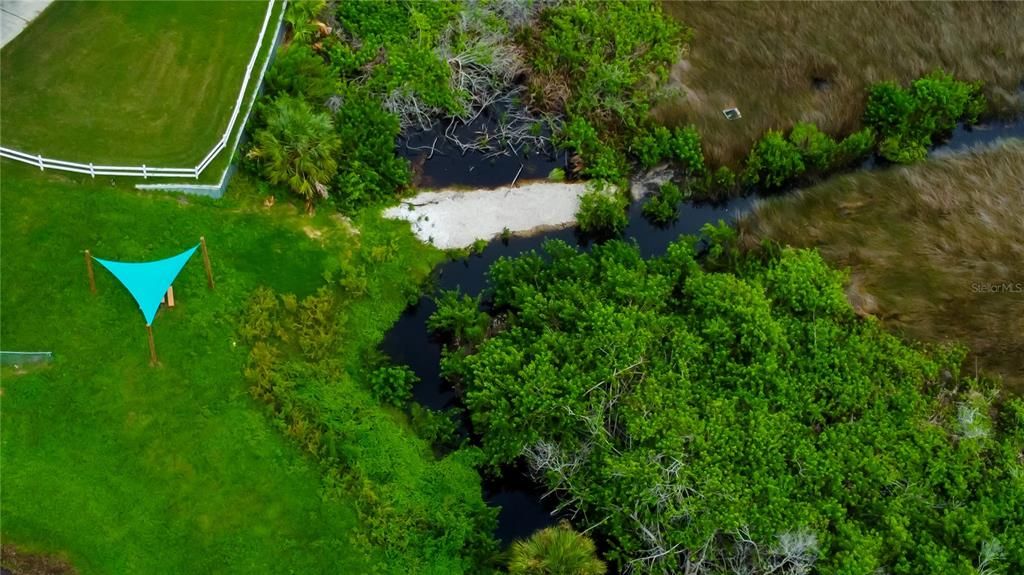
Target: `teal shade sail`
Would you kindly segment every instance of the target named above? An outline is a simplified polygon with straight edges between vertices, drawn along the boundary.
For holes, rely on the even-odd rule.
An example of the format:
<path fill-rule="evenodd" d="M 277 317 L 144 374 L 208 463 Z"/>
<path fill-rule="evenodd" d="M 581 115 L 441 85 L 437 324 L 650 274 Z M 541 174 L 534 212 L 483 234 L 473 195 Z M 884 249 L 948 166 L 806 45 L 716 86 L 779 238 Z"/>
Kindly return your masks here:
<path fill-rule="evenodd" d="M 129 291 L 138 304 L 144 316 L 147 325 L 151 325 L 165 294 L 186 263 L 198 248 L 197 245 L 173 257 L 149 262 L 118 262 L 97 258 L 93 258 L 114 275 Z"/>

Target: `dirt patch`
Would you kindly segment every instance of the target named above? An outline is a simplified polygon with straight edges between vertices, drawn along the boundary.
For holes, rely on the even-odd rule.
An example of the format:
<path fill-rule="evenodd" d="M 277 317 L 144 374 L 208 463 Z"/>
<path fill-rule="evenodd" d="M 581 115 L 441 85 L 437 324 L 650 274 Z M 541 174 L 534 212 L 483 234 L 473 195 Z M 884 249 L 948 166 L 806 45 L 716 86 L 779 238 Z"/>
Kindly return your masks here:
<path fill-rule="evenodd" d="M 384 217 L 409 221 L 416 236 L 423 241 L 444 249 L 468 247 L 478 240 L 490 240 L 506 232 L 522 235 L 574 225 L 579 203 L 579 196 L 587 189 L 583 183 L 534 182 L 520 185 L 514 188 L 485 189 L 468 191 L 446 190 L 423 192 L 384 212 Z"/>
<path fill-rule="evenodd" d="M 0 565 L 13 575 L 77 575 L 77 571 L 64 558 L 53 556 L 23 552 L 12 545 L 6 544 L 0 547 Z"/>

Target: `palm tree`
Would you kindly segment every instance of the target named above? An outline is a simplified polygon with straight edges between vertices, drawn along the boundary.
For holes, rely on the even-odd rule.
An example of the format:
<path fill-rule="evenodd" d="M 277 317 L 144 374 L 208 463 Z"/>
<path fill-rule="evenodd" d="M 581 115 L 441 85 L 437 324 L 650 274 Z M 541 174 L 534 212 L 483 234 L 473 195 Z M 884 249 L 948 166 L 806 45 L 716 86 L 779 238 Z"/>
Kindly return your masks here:
<path fill-rule="evenodd" d="M 603 575 L 606 571 L 606 564 L 598 558 L 594 543 L 588 536 L 575 532 L 567 521 L 562 521 L 556 526 L 543 529 L 533 534 L 528 540 L 513 542 L 508 567 L 510 575 Z"/>
<path fill-rule="evenodd" d="M 301 43 L 305 43 L 312 39 L 317 28 L 315 20 L 324 10 L 326 6 L 326 0 L 293 0 L 287 7 L 284 17 L 285 21 L 289 24 L 292 32 L 292 40 Z"/>
<path fill-rule="evenodd" d="M 337 156 L 340 149 L 340 141 L 329 115 L 313 111 L 305 101 L 288 96 L 280 96 L 273 101 L 265 114 L 266 127 L 256 132 L 254 146 L 248 151 L 248 156 L 259 160 L 263 173 L 271 183 L 286 186 L 305 200 L 307 212 L 312 212 L 315 199 L 327 197 L 327 185 L 337 172 L 338 167 Z"/>

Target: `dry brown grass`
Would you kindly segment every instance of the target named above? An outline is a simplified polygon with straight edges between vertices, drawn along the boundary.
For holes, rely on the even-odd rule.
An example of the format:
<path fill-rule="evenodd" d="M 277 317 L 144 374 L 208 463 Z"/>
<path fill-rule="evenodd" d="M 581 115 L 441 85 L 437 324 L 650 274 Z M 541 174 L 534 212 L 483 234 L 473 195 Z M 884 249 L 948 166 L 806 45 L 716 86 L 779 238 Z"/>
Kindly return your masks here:
<path fill-rule="evenodd" d="M 1024 291 L 985 293 L 981 285 L 1014 284 L 1024 289 L 1024 142 L 1014 141 L 996 147 L 933 160 L 916 166 L 844 176 L 788 197 L 765 201 L 739 223 L 742 237 L 751 244 L 765 237 L 793 245 L 817 247 L 830 263 L 851 268 L 850 301 L 863 313 L 879 316 L 884 324 L 917 339 L 932 341 L 960 340 L 969 346 L 981 370 L 1001 374 L 1012 388 L 1024 393 Z"/>
<path fill-rule="evenodd" d="M 1024 32 L 1024 3 L 954 2 L 693 2 L 664 2 L 665 11 L 695 29 L 695 38 L 688 54 L 673 70 L 673 83 L 682 93 L 655 109 L 656 117 L 669 124 L 693 122 L 702 133 L 710 162 L 734 164 L 744 157 L 752 142 L 770 128 L 785 129 L 800 121 L 811 121 L 832 135 L 844 135 L 858 127 L 868 84 L 885 80 L 906 82 L 941 67 L 960 79 L 985 81 L 994 111 L 1006 115 L 1024 110 Z M 744 118 L 730 122 L 720 112 L 731 105 L 740 108 Z M 827 82 L 825 87 L 815 87 L 815 80 Z"/>

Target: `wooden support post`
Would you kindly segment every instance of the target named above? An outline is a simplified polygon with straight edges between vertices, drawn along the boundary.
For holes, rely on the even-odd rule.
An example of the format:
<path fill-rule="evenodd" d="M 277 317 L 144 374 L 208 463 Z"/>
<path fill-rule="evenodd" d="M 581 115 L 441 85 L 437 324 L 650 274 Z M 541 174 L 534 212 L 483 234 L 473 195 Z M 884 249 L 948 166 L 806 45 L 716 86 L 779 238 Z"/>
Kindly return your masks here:
<path fill-rule="evenodd" d="M 211 264 L 204 236 L 200 237 L 205 270 L 208 280 L 208 285 L 210 289 L 214 289 L 215 286 L 212 271 Z"/>
<path fill-rule="evenodd" d="M 167 307 L 172 308 L 175 306 L 174 294 L 173 290 L 173 286 L 169 286 L 168 290 L 165 295 L 166 300 L 167 304 Z"/>
<path fill-rule="evenodd" d="M 92 293 L 96 293 L 96 288 L 92 263 L 92 259 L 91 255 L 90 250 L 86 249 L 84 252 L 85 261 L 87 269 L 87 273 L 89 282 L 90 290 Z"/>
<path fill-rule="evenodd" d="M 150 365 L 156 365 L 158 360 L 157 358 L 154 339 L 152 327 L 151 325 L 146 325 L 147 330 L 148 340 L 150 352 Z"/>

